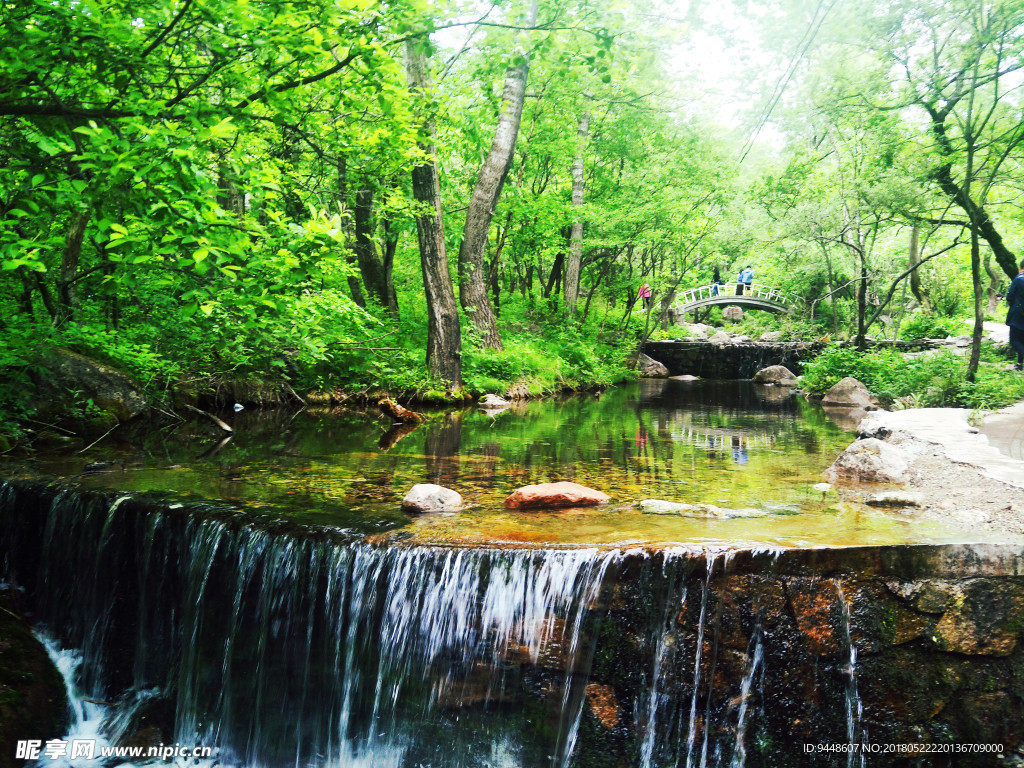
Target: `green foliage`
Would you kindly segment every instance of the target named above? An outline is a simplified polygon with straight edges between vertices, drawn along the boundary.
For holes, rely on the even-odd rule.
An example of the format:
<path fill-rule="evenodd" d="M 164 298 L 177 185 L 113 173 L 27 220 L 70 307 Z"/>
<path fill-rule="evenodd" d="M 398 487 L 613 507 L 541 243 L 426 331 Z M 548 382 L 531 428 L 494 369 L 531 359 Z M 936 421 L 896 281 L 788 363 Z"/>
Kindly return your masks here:
<path fill-rule="evenodd" d="M 963 323 L 955 319 L 934 314 L 918 312 L 911 319 L 901 326 L 899 336 L 905 340 L 916 340 L 928 338 L 944 338 L 961 334 L 965 327 Z"/>
<path fill-rule="evenodd" d="M 1005 365 L 983 364 L 974 383 L 967 382 L 967 361 L 947 350 L 919 355 L 906 355 L 890 350 L 862 353 L 850 348 L 832 347 L 805 366 L 802 384 L 809 392 L 822 394 L 847 375 L 858 379 L 875 395 L 887 402 L 918 407 L 947 407 L 996 408 L 1024 399 L 1024 375 L 1005 370 Z"/>
<path fill-rule="evenodd" d="M 632 374 L 624 367 L 625 353 L 617 348 L 599 344 L 585 334 L 560 326 L 549 327 L 539 338 L 526 335 L 510 337 L 502 352 L 471 347 L 464 350 L 464 384 L 471 393 L 480 394 L 488 392 L 503 393 L 512 385 L 525 385 L 531 394 L 551 393 L 566 389 L 583 389 L 609 385 L 631 378 Z"/>

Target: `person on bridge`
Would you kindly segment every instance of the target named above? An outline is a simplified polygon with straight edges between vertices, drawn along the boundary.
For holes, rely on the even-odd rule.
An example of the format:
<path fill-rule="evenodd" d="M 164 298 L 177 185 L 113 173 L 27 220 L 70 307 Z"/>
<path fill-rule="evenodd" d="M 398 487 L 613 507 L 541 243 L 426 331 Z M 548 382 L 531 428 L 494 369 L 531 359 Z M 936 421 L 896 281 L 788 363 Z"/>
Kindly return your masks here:
<path fill-rule="evenodd" d="M 1006 323 L 1009 327 L 1009 340 L 1011 347 L 1017 352 L 1017 363 L 1013 369 L 1019 371 L 1024 369 L 1024 261 L 1020 262 L 1018 275 L 1011 283 L 1006 295 L 1008 310 Z"/>
<path fill-rule="evenodd" d="M 750 293 L 752 283 L 754 275 L 752 268 L 749 265 L 739 273 L 737 280 L 737 286 L 736 293 L 738 296 L 744 294 L 744 288 L 746 288 L 746 293 Z"/>
<path fill-rule="evenodd" d="M 722 281 L 719 266 L 716 264 L 713 269 L 712 286 L 712 296 L 719 296 L 719 289 Z"/>

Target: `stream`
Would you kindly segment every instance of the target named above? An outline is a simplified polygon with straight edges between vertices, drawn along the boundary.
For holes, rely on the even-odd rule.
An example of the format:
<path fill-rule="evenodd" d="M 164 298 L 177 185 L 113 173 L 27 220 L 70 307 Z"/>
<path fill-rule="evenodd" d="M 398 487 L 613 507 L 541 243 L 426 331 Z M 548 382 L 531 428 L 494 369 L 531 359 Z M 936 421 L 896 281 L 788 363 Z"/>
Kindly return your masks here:
<path fill-rule="evenodd" d="M 1021 704 L 1024 557 L 1021 545 L 884 512 L 849 507 L 812 486 L 853 436 L 830 422 L 819 407 L 785 391 L 740 382 L 648 381 L 599 395 L 528 403 L 496 414 L 475 410 L 436 415 L 404 436 L 365 413 L 234 413 L 228 442 L 200 420 L 142 434 L 82 457 L 50 457 L 0 483 L 0 577 L 16 588 L 72 686 L 77 731 L 107 746 L 208 746 L 211 758 L 172 758 L 179 765 L 437 768 L 503 767 L 897 765 L 901 755 L 871 751 L 889 741 L 986 742 L 989 751 L 936 757 L 929 765 L 985 765 L 1012 744 Z M 512 512 L 500 501 L 519 485 L 569 479 L 611 494 L 608 506 L 552 512 Z M 458 489 L 467 504 L 462 513 L 413 517 L 398 510 L 406 490 L 423 481 Z M 714 505 L 716 513 L 644 514 L 644 498 Z M 38 765 L 97 765 L 94 760 L 70 758 Z M 29 477 L 33 473 L 69 478 L 58 484 Z M 107 765 L 142 764 L 143 758 L 109 759 Z"/>

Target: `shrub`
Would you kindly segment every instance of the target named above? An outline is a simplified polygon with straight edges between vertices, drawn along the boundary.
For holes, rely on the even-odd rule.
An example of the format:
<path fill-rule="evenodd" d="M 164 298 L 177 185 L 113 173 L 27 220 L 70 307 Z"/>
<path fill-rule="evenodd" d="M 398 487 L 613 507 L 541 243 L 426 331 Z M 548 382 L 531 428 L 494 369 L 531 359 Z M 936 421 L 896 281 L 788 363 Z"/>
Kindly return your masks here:
<path fill-rule="evenodd" d="M 885 401 L 920 407 L 943 407 L 996 408 L 1024 399 L 1024 375 L 1008 371 L 998 365 L 982 363 L 975 382 L 967 382 L 967 362 L 959 356 L 946 350 L 928 354 L 909 356 L 889 350 L 861 353 L 849 348 L 832 347 L 805 366 L 802 382 L 805 389 L 813 393 L 823 393 L 844 377 L 851 376 L 859 380 L 875 395 Z"/>
<path fill-rule="evenodd" d="M 944 338 L 951 336 L 958 335 L 964 331 L 964 324 L 957 319 L 921 312 L 915 314 L 910 320 L 901 327 L 899 336 L 903 339 L 912 341 L 927 338 Z"/>

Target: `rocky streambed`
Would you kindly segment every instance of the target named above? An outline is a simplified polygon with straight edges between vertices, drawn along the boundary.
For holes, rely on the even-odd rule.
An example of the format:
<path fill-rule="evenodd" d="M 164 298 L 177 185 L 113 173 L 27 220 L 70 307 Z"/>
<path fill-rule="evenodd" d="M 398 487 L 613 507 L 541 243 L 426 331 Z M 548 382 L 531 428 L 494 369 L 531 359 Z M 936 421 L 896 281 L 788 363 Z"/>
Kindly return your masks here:
<path fill-rule="evenodd" d="M 970 410 L 941 408 L 868 412 L 858 428 L 858 438 L 826 473 L 835 483 L 843 502 L 891 508 L 893 513 L 918 519 L 951 522 L 976 529 L 1024 538 L 1024 462 L 996 446 L 1010 447 L 1016 431 L 1024 430 L 1024 410 L 1019 405 L 992 414 L 985 420 L 991 427 L 973 425 Z"/>

